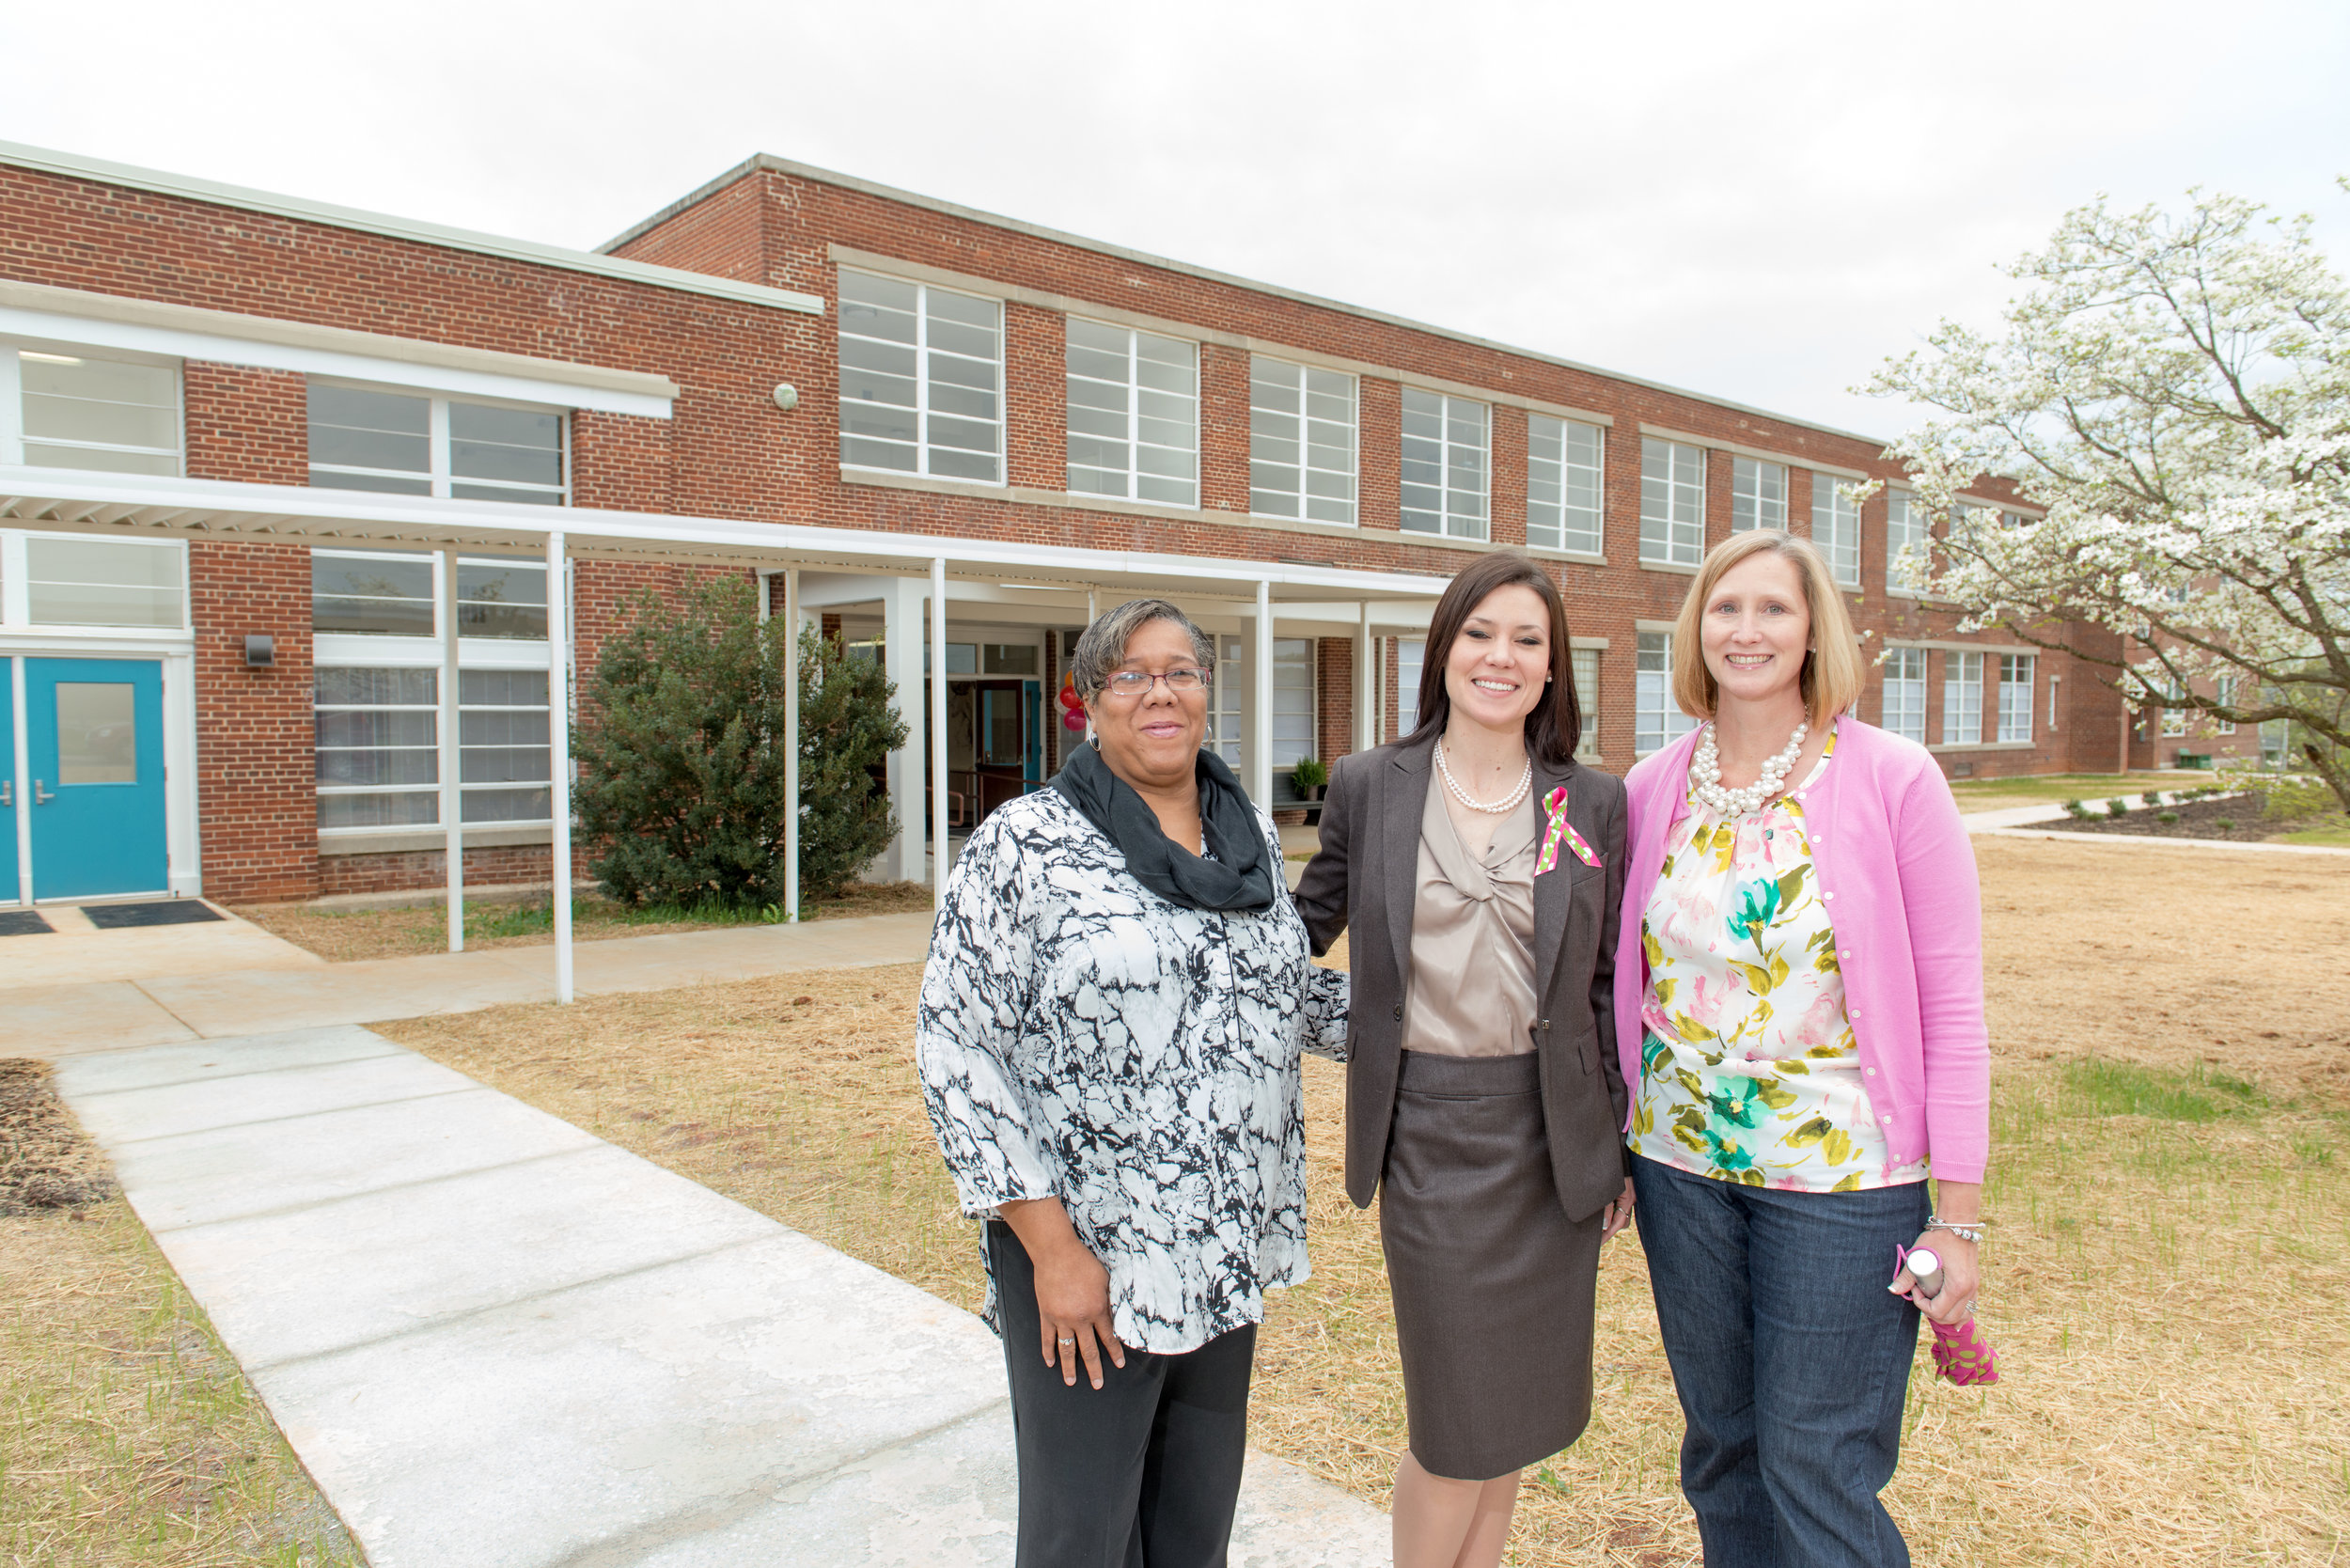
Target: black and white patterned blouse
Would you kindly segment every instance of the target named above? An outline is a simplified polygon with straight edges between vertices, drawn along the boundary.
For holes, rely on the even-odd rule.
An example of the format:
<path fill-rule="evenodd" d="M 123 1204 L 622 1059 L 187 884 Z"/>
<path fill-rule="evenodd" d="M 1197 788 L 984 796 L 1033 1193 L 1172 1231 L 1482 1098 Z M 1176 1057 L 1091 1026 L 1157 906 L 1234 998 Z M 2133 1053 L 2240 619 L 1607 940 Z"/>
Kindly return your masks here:
<path fill-rule="evenodd" d="M 1108 1273 L 1114 1328 L 1123 1343 L 1154 1353 L 1183 1353 L 1263 1315 L 1262 1290 L 1307 1278 L 1301 1049 L 1344 1059 L 1346 974 L 1310 964 L 1307 931 L 1286 894 L 1262 912 L 1229 914 L 1179 907 L 1136 882 L 1117 847 L 1056 790 L 1047 790 L 1004 804 L 974 832 L 951 872 L 925 971 L 916 1027 L 917 1059 L 930 1116 L 965 1213 L 982 1215 L 1007 1201 L 1057 1197 Z M 1273 823 L 1260 812 L 1277 880 L 1280 858 Z"/>

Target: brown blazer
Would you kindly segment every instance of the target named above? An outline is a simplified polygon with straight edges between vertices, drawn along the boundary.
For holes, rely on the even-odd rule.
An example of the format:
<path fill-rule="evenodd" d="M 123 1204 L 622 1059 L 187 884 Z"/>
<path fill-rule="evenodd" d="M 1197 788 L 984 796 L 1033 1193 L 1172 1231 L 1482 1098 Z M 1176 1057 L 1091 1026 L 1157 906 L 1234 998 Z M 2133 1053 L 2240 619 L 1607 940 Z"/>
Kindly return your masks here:
<path fill-rule="evenodd" d="M 1346 1166 L 1347 1193 L 1358 1208 L 1370 1205 L 1382 1177 L 1400 1072 L 1422 816 L 1434 776 L 1432 739 L 1393 744 L 1342 758 L 1334 768 L 1322 817 L 1321 850 L 1308 864 L 1293 898 L 1319 957 L 1352 926 Z M 1619 1195 L 1628 1167 L 1622 1135 L 1629 1105 L 1615 1045 L 1613 980 L 1615 938 L 1626 871 L 1627 796 L 1621 779 L 1579 764 L 1551 770 L 1537 762 L 1532 787 L 1537 804 L 1560 783 L 1569 787 L 1568 818 L 1603 862 L 1589 868 L 1562 842 L 1555 869 L 1534 878 L 1535 1042 L 1556 1189 L 1567 1216 L 1581 1222 Z"/>

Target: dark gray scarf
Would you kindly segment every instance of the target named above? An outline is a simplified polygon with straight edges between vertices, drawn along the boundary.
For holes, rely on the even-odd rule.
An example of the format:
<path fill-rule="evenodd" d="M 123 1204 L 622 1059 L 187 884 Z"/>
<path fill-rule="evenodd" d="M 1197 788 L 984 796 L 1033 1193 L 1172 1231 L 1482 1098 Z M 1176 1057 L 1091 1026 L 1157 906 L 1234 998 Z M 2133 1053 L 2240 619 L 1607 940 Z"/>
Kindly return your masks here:
<path fill-rule="evenodd" d="M 1196 763 L 1206 857 L 1179 849 L 1164 833 L 1153 811 L 1137 792 L 1115 775 L 1092 744 L 1080 745 L 1052 783 L 1120 850 L 1134 877 L 1173 903 L 1198 910 L 1246 912 L 1270 908 L 1277 886 L 1257 814 L 1229 766 L 1210 751 L 1199 751 Z"/>

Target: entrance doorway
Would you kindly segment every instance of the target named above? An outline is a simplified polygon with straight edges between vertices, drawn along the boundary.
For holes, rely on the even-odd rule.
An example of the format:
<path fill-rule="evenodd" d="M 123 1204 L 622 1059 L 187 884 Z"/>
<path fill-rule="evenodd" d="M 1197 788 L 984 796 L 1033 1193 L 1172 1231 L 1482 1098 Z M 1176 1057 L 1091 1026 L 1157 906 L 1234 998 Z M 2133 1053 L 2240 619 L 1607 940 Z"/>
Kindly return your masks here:
<path fill-rule="evenodd" d="M 949 831 L 965 834 L 996 808 L 1043 784 L 1042 682 L 1038 680 L 952 680 L 948 694 L 947 740 L 950 794 L 948 810 Z"/>
<path fill-rule="evenodd" d="M 6 792 L 13 806 L 0 898 L 64 899 L 169 891 L 161 663 L 148 658 L 27 658 L 9 660 L 8 686 L 23 693 L 23 744 Z M 29 849 L 29 864 L 18 860 L 19 843 Z"/>

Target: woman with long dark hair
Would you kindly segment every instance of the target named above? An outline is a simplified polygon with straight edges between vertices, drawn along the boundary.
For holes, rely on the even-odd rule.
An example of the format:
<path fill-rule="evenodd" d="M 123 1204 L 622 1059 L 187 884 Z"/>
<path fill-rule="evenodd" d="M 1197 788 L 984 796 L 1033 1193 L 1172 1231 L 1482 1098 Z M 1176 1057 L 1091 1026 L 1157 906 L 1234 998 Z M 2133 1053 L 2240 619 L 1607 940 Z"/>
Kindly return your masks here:
<path fill-rule="evenodd" d="M 1504 1552 L 1521 1469 L 1572 1444 L 1590 1417 L 1595 1279 L 1601 1244 L 1630 1220 L 1632 1199 L 1620 1134 L 1627 1105 L 1613 1043 L 1613 943 L 1623 880 L 1625 792 L 1619 779 L 1574 761 L 1582 719 L 1570 674 L 1568 625 L 1557 586 L 1534 560 L 1508 551 L 1485 557 L 1455 578 L 1434 612 L 1414 734 L 1340 761 L 1331 778 L 1321 843 L 1294 896 L 1318 954 L 1352 929 L 1346 1181 L 1358 1207 L 1378 1197 L 1407 1399 L 1410 1440 L 1392 1495 L 1397 1568 L 1493 1568 Z"/>

